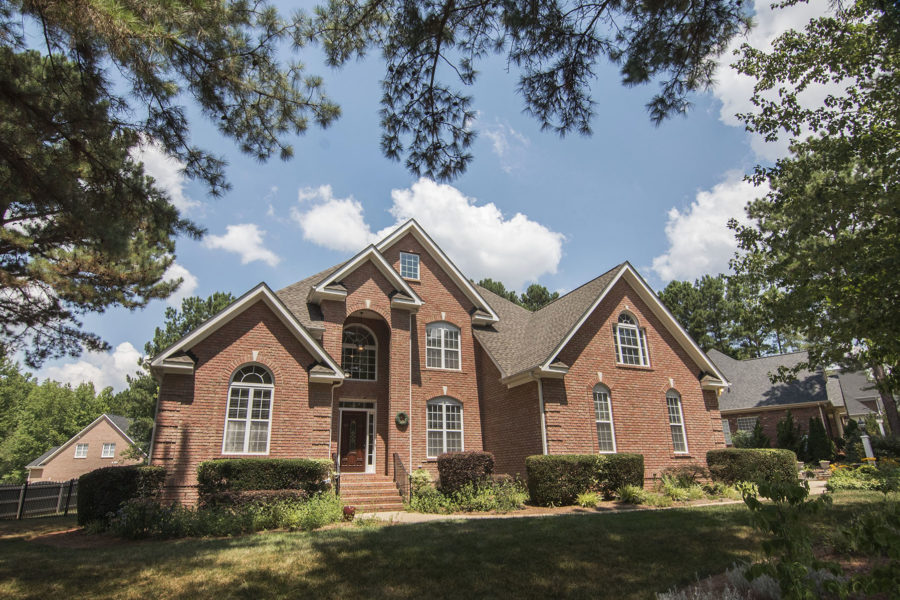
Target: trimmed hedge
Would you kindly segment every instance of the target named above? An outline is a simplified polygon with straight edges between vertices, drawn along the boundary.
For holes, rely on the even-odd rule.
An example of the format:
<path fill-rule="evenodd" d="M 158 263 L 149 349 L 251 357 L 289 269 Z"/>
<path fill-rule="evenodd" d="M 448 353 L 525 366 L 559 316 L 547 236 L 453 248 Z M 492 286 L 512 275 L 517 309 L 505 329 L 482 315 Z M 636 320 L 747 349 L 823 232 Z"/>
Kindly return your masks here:
<path fill-rule="evenodd" d="M 569 505 L 574 504 L 578 495 L 589 491 L 601 491 L 607 498 L 620 487 L 626 485 L 643 486 L 644 470 L 643 456 L 639 454 L 624 454 L 582 455 L 534 455 L 526 458 L 526 467 L 529 491 L 532 502 L 541 505 Z"/>
<path fill-rule="evenodd" d="M 769 449 L 730 448 L 707 451 L 707 462 L 711 476 L 715 480 L 730 484 L 742 481 L 797 481 L 797 458 L 795 452 L 784 449 Z"/>
<path fill-rule="evenodd" d="M 466 451 L 464 452 L 452 452 L 441 454 L 437 460 L 441 490 L 446 494 L 456 492 L 468 484 L 478 485 L 492 477 L 494 466 L 494 455 L 488 452 Z"/>
<path fill-rule="evenodd" d="M 266 490 L 302 490 L 309 496 L 329 488 L 328 481 L 332 473 L 333 463 L 326 459 L 285 459 L 243 458 L 241 459 L 219 459 L 200 463 L 198 467 L 198 492 L 202 503 L 212 500 L 218 495 L 224 492 L 236 492 Z"/>
<path fill-rule="evenodd" d="M 267 504 L 290 501 L 301 501 L 309 499 L 309 495 L 304 489 L 283 489 L 279 490 L 225 491 L 203 496 L 203 507 L 233 507 L 238 508 L 250 505 Z"/>
<path fill-rule="evenodd" d="M 137 498 L 156 498 L 164 482 L 166 473 L 164 467 L 135 465 L 133 466 L 105 467 L 85 474 L 79 477 L 77 500 L 78 524 L 83 525 L 96 521 L 107 521 L 110 515 L 115 513 L 124 502 Z"/>

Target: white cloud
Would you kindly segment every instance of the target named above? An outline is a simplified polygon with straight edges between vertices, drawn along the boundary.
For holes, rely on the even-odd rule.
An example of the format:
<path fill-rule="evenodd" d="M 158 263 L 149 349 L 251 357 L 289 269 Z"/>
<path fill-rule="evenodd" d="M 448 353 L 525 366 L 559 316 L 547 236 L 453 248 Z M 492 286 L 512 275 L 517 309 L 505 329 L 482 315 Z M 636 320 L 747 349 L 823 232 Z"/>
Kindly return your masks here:
<path fill-rule="evenodd" d="M 110 385 L 118 392 L 126 387 L 126 375 L 132 375 L 139 370 L 138 362 L 142 356 L 130 342 L 122 342 L 110 353 L 86 353 L 81 360 L 73 363 L 67 363 L 60 366 L 52 366 L 46 367 L 37 375 L 41 379 L 47 378 L 76 386 L 84 382 L 92 382 L 97 392 Z"/>
<path fill-rule="evenodd" d="M 525 151 L 530 145 L 530 140 L 522 134 L 506 124 L 497 122 L 493 127 L 485 128 L 482 132 L 492 143 L 492 150 L 500 160 L 501 167 L 505 172 L 510 173 L 521 164 Z"/>
<path fill-rule="evenodd" d="M 259 260 L 273 267 L 280 263 L 280 257 L 270 250 L 264 247 L 264 238 L 266 231 L 259 229 L 257 225 L 252 224 L 240 224 L 227 226 L 226 234 L 221 236 L 209 235 L 204 241 L 205 247 L 213 249 L 221 249 L 240 255 L 242 264 L 246 264 Z"/>
<path fill-rule="evenodd" d="M 198 286 L 198 279 L 185 267 L 177 263 L 173 262 L 166 271 L 163 277 L 163 281 L 172 281 L 181 278 L 183 281 L 177 290 L 165 300 L 168 304 L 175 307 L 179 307 L 183 299 L 192 295 Z"/>
<path fill-rule="evenodd" d="M 744 208 L 749 201 L 764 196 L 768 190 L 764 187 L 756 187 L 745 181 L 739 172 L 726 173 L 726 179 L 708 191 L 700 191 L 690 206 L 683 211 L 673 207 L 669 212 L 665 231 L 669 244 L 667 252 L 653 259 L 652 268 L 663 281 L 675 279 L 692 280 L 707 274 L 722 273 L 728 271 L 728 263 L 737 249 L 737 242 L 733 231 L 727 228 L 728 219 L 734 218 L 743 223 L 749 223 Z"/>
<path fill-rule="evenodd" d="M 145 173 L 153 178 L 159 188 L 167 192 L 173 205 L 181 212 L 186 212 L 201 205 L 200 202 L 191 199 L 183 192 L 186 179 L 183 172 L 184 164 L 174 157 L 167 154 L 160 143 L 155 140 L 150 140 L 133 147 L 130 152 L 133 159 L 144 164 Z"/>
<path fill-rule="evenodd" d="M 301 206 L 292 209 L 292 215 L 304 232 L 304 238 L 324 247 L 344 251 L 355 251 L 383 237 L 397 226 L 410 218 L 415 218 L 467 276 L 476 279 L 487 277 L 502 281 L 509 287 L 517 289 L 547 273 L 555 273 L 562 256 L 564 236 L 518 213 L 507 219 L 493 203 L 480 205 L 454 187 L 422 178 L 408 189 L 392 190 L 393 207 L 389 210 L 397 222 L 375 234 L 365 221 L 362 204 L 352 198 L 335 198 L 330 186 L 300 189 Z M 311 200 L 318 201 L 307 209 L 302 204 Z"/>
<path fill-rule="evenodd" d="M 772 41 L 781 34 L 791 29 L 802 31 L 811 19 L 824 15 L 829 11 L 827 2 L 798 3 L 784 8 L 771 8 L 771 0 L 754 0 L 755 25 L 747 36 L 735 39 L 722 56 L 715 75 L 716 83 L 714 94 L 721 101 L 720 120 L 727 125 L 743 127 L 743 123 L 736 118 L 736 113 L 749 113 L 757 110 L 751 101 L 755 79 L 738 73 L 730 65 L 738 59 L 733 52 L 744 43 L 762 50 L 771 50 Z M 782 136 L 776 143 L 766 143 L 761 136 L 754 134 L 751 138 L 751 147 L 758 156 L 772 161 L 787 154 L 788 140 Z M 812 85 L 798 96 L 800 103 L 807 106 L 820 105 L 827 94 L 840 90 L 840 85 Z M 772 93 L 772 98 L 778 97 Z"/>

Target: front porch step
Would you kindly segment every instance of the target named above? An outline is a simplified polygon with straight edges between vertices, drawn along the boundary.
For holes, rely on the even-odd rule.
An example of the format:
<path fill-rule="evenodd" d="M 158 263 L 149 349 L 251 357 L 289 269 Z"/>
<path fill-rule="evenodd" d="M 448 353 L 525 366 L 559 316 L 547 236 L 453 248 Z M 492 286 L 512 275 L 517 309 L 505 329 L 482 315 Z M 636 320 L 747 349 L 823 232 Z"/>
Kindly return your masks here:
<path fill-rule="evenodd" d="M 392 478 L 378 474 L 342 474 L 340 482 L 341 499 L 345 505 L 355 506 L 359 512 L 382 512 L 404 510 L 403 502 L 398 490 Z"/>

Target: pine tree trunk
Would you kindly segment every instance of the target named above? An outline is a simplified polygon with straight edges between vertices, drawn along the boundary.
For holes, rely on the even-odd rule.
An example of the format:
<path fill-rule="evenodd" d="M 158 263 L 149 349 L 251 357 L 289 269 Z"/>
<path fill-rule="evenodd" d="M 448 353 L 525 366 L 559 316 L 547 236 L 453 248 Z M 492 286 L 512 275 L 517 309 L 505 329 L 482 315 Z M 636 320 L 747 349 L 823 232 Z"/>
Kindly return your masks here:
<path fill-rule="evenodd" d="M 900 416 L 898 413 L 897 407 L 892 394 L 883 388 L 884 372 L 883 366 L 879 365 L 872 366 L 873 373 L 879 393 L 881 397 L 888 423 L 890 427 L 893 436 L 900 436 Z"/>

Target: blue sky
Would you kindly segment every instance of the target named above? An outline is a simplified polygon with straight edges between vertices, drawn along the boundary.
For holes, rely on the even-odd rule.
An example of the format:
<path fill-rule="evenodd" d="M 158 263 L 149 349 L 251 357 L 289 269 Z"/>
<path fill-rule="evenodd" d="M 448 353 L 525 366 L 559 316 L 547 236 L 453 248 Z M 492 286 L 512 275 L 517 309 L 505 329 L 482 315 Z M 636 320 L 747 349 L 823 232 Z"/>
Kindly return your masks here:
<path fill-rule="evenodd" d="M 323 67 L 321 51 L 311 47 L 300 55 L 311 73 L 323 75 L 328 95 L 342 106 L 343 116 L 327 130 L 312 128 L 294 140 L 295 158 L 261 164 L 242 153 L 193 110 L 193 142 L 226 156 L 231 191 L 218 200 L 207 197 L 203 187 L 180 177 L 178 164 L 150 146 L 140 151 L 148 171 L 170 192 L 185 214 L 209 230 L 204 241 L 179 240 L 172 274 L 186 280 L 169 304 L 178 305 L 182 296 L 228 291 L 237 296 L 263 280 L 275 290 L 346 259 L 399 221 L 414 216 L 470 278 L 493 277 L 520 291 L 534 280 L 553 290 L 568 291 L 628 259 L 658 291 L 671 279 L 690 279 L 725 271 L 736 244 L 725 224 L 729 217 L 742 218 L 742 206 L 761 192 L 741 180 L 758 162 L 770 161 L 785 151 L 782 144 L 766 144 L 747 135 L 733 114 L 749 109 L 750 83 L 730 70 L 731 52 L 724 56 L 713 91 L 695 96 L 692 112 L 654 127 L 644 107 L 656 87 L 623 88 L 614 66 L 601 67 L 593 91 L 597 104 L 592 137 L 562 137 L 540 131 L 538 123 L 522 113 L 522 99 L 515 94 L 516 78 L 501 58 L 481 63 L 479 80 L 471 90 L 478 113 L 474 161 L 465 174 L 447 185 L 418 179 L 381 154 L 378 112 L 383 64 L 376 55 L 338 70 Z M 114 351 L 49 362 L 37 375 L 74 383 L 84 380 L 121 389 L 155 327 L 161 323 L 167 302 L 155 301 L 141 311 L 113 310 L 84 319 L 85 327 L 111 343 Z M 798 28 L 828 3 L 820 2 L 772 13 L 766 1 L 756 1 L 757 26 L 745 41 L 761 47 L 787 27 Z"/>

